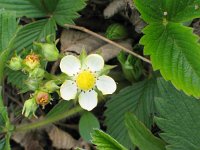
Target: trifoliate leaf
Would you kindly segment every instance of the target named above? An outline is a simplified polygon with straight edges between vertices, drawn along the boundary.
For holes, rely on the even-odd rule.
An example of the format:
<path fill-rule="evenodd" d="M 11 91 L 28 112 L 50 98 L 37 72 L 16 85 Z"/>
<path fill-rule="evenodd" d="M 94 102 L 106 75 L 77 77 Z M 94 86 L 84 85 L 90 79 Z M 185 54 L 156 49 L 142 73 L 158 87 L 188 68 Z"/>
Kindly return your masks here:
<path fill-rule="evenodd" d="M 143 31 L 145 35 L 141 40 L 140 43 L 144 45 L 144 52 L 146 55 L 150 55 L 152 63 L 154 70 L 160 70 L 163 77 L 167 80 L 171 80 L 175 87 L 182 90 L 189 95 L 192 95 L 196 97 L 200 97 L 200 50 L 199 52 L 200 46 L 198 43 L 198 37 L 192 33 L 192 29 L 175 22 L 180 22 L 187 21 L 200 16 L 200 8 L 199 10 L 200 0 L 170 0 L 166 1 L 160 0 L 134 0 L 136 6 L 140 12 L 144 20 L 150 24 Z"/>

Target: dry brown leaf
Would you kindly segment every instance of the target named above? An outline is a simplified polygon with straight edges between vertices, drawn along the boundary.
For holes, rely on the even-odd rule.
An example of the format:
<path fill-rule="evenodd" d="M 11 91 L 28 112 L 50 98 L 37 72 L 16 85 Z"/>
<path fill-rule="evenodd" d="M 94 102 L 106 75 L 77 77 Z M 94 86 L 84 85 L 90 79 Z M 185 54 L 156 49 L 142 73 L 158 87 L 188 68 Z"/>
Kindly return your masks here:
<path fill-rule="evenodd" d="M 13 140 L 17 143 L 18 143 L 23 147 L 24 147 L 25 150 L 44 150 L 43 146 L 45 146 L 41 144 L 40 141 L 42 139 L 41 135 L 41 131 L 33 131 L 29 132 L 25 133 L 26 132 L 15 133 L 13 134 L 12 139 Z"/>
<path fill-rule="evenodd" d="M 107 18 L 107 19 L 113 16 L 119 12 L 125 9 L 127 4 L 128 3 L 124 0 L 114 0 L 105 8 L 103 13 L 105 18 Z"/>
<path fill-rule="evenodd" d="M 194 30 L 193 32 L 199 36 L 200 36 L 200 20 L 199 19 L 195 22 L 194 22 L 192 26 L 193 26 Z"/>
<path fill-rule="evenodd" d="M 64 49 L 64 52 L 75 52 L 76 54 L 80 54 L 83 48 L 85 49 L 87 53 L 100 53 L 103 57 L 105 61 L 107 61 L 117 56 L 117 55 L 121 50 L 121 49 L 111 44 L 105 42 L 100 39 L 90 36 L 86 37 L 83 39 L 78 38 L 81 33 L 83 33 L 79 31 L 75 32 L 69 30 L 65 30 L 64 32 L 63 30 L 62 37 L 66 38 L 64 39 L 61 38 L 61 46 L 63 51 Z M 128 40 L 118 41 L 117 43 L 129 49 L 132 49 L 131 42 L 131 40 L 130 39 L 126 39 Z M 70 37 L 71 37 L 73 33 L 73 37 L 77 37 L 75 39 L 71 39 Z M 71 44 L 66 44 L 66 43 L 70 43 Z M 77 41 L 74 40 L 76 39 Z M 68 37 L 69 36 L 69 39 Z M 70 42 L 71 41 L 73 42 Z"/>
<path fill-rule="evenodd" d="M 141 33 L 143 28 L 146 26 L 146 23 L 142 20 L 138 11 L 134 8 L 135 9 L 131 10 L 131 14 L 130 14 L 126 11 L 120 14 L 129 20 L 135 27 L 135 31 L 138 33 Z"/>
<path fill-rule="evenodd" d="M 51 139 L 53 147 L 60 149 L 71 149 L 79 146 L 79 142 L 72 137 L 71 135 L 64 131 L 53 125 L 52 125 L 50 126 L 46 129 L 46 130 L 48 134 L 50 139 Z"/>
<path fill-rule="evenodd" d="M 63 30 L 61 36 L 60 40 L 61 42 L 61 51 L 65 51 L 66 49 L 72 45 L 73 45 L 86 38 L 90 36 L 89 35 L 85 33 L 73 30 Z"/>
<path fill-rule="evenodd" d="M 121 49 L 113 45 L 109 44 L 105 44 L 105 45 L 93 51 L 92 53 L 100 53 L 104 59 L 106 61 L 107 61 L 117 56 L 118 54 L 121 50 Z M 119 44 L 129 49 L 132 49 L 131 42 L 131 40 L 129 39 L 127 40 L 116 42 Z"/>
<path fill-rule="evenodd" d="M 134 5 L 132 0 L 115 0 L 111 2 L 104 10 L 104 16 L 105 18 L 109 18 L 113 16 L 118 13 L 119 13 L 124 17 L 130 21 L 135 27 L 135 31 L 138 33 L 141 33 L 141 31 L 146 25 L 146 23 L 140 18 L 140 14 L 139 13 L 136 9 Z"/>
<path fill-rule="evenodd" d="M 61 50 L 64 52 L 74 52 L 78 54 L 80 54 L 83 49 L 85 49 L 88 53 L 93 50 L 96 49 L 101 46 L 105 44 L 105 42 L 99 39 L 89 35 L 85 33 L 83 33 L 79 31 L 68 30 L 64 30 L 61 37 Z"/>

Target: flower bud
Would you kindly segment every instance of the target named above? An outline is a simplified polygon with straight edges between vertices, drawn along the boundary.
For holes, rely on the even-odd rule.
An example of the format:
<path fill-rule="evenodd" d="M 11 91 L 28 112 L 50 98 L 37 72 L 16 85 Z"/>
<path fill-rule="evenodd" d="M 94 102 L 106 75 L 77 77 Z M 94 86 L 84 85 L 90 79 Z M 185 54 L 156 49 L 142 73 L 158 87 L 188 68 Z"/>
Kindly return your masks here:
<path fill-rule="evenodd" d="M 59 52 L 55 44 L 51 43 L 35 43 L 35 45 L 39 47 L 42 51 L 43 57 L 48 61 L 56 61 L 59 57 Z"/>
<path fill-rule="evenodd" d="M 22 114 L 26 117 L 31 118 L 29 117 L 35 116 L 36 118 L 35 113 L 36 109 L 37 111 L 38 105 L 36 103 L 34 98 L 32 98 L 27 100 L 26 100 L 24 104 L 23 111 L 22 109 Z"/>
<path fill-rule="evenodd" d="M 42 79 L 44 78 L 45 73 L 44 69 L 39 68 L 35 68 L 34 70 L 29 73 L 29 77 L 31 78 L 35 78 Z"/>
<path fill-rule="evenodd" d="M 46 82 L 44 86 L 44 87 L 47 91 L 51 93 L 59 89 L 59 87 L 54 80 L 49 80 L 51 81 Z"/>
<path fill-rule="evenodd" d="M 128 33 L 126 29 L 123 25 L 116 23 L 114 24 L 112 24 L 107 28 L 106 33 L 106 37 L 109 39 L 114 40 L 118 40 L 123 39 L 127 37 Z"/>
<path fill-rule="evenodd" d="M 8 67 L 12 70 L 17 71 L 22 69 L 22 60 L 20 56 L 15 56 L 13 57 L 12 57 L 8 64 Z"/>
<path fill-rule="evenodd" d="M 39 55 L 32 53 L 28 55 L 27 55 L 23 62 L 24 66 L 24 69 L 29 72 L 34 69 L 40 66 L 40 64 Z"/>
<path fill-rule="evenodd" d="M 42 106 L 44 108 L 46 104 L 47 106 L 48 102 L 49 104 L 50 102 L 51 97 L 49 93 L 42 91 L 40 91 L 36 93 L 35 98 L 37 104 Z"/>
<path fill-rule="evenodd" d="M 34 91 L 38 89 L 39 87 L 40 80 L 32 78 L 28 78 L 25 82 L 26 86 L 27 84 L 28 89 Z"/>

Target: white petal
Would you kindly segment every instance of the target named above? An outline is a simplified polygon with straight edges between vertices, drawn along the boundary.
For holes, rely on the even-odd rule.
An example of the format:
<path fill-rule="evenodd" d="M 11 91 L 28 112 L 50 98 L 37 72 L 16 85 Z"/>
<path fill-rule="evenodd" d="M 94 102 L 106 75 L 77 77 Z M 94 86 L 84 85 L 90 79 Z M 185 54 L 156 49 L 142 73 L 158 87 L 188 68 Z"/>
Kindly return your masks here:
<path fill-rule="evenodd" d="M 117 85 L 116 87 L 116 83 L 111 77 L 104 75 L 103 75 L 99 77 L 96 82 L 97 88 L 104 94 L 102 95 L 110 94 L 114 93 L 116 91 Z"/>
<path fill-rule="evenodd" d="M 98 101 L 97 98 L 97 94 L 96 92 L 92 90 L 93 91 L 82 92 L 80 93 L 79 98 L 79 103 L 82 108 L 86 110 L 90 111 L 97 106 Z"/>
<path fill-rule="evenodd" d="M 80 71 L 81 65 L 80 60 L 76 57 L 72 55 L 70 55 L 63 57 L 61 60 L 60 64 L 60 68 L 62 72 L 67 74 L 67 75 L 71 76 L 77 73 L 78 73 L 79 69 Z"/>
<path fill-rule="evenodd" d="M 77 92 L 77 87 L 75 83 L 76 82 L 74 82 L 70 80 L 66 80 L 61 86 L 60 88 L 60 92 L 61 96 L 64 100 L 68 100 L 68 101 L 72 99 L 75 99 Z"/>
<path fill-rule="evenodd" d="M 91 54 L 87 56 L 86 61 L 86 66 L 92 71 L 99 71 L 103 69 L 104 65 L 104 61 L 103 57 L 97 54 Z"/>

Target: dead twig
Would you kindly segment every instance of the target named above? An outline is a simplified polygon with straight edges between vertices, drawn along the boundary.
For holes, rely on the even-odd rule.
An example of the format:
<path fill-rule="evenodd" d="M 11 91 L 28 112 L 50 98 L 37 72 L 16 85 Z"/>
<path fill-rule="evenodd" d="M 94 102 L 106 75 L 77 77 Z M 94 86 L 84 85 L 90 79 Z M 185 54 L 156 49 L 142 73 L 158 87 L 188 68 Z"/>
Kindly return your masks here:
<path fill-rule="evenodd" d="M 131 54 L 136 57 L 150 64 L 151 64 L 150 60 L 149 60 L 146 58 L 130 50 L 119 44 L 104 37 L 84 27 L 73 25 L 69 24 L 65 24 L 65 27 L 74 29 L 79 30 L 94 36 L 102 40 L 115 46 L 130 54 Z"/>

